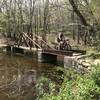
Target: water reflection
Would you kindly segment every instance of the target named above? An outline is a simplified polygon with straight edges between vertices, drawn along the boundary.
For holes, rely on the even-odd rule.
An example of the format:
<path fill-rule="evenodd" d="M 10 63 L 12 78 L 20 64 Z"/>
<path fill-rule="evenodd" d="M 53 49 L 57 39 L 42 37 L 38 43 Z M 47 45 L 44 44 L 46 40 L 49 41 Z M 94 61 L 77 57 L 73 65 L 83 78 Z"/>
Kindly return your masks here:
<path fill-rule="evenodd" d="M 45 72 L 51 68 L 53 66 L 51 65 L 45 64 L 41 64 L 37 62 L 38 61 L 32 58 L 23 57 L 19 56 L 12 56 L 4 54 L 0 54 L 0 100 L 32 100 L 30 99 L 34 100 L 33 97 L 35 96 L 35 92 L 33 91 L 35 91 L 34 86 L 38 77 L 40 77 L 42 73 L 40 72 Z"/>

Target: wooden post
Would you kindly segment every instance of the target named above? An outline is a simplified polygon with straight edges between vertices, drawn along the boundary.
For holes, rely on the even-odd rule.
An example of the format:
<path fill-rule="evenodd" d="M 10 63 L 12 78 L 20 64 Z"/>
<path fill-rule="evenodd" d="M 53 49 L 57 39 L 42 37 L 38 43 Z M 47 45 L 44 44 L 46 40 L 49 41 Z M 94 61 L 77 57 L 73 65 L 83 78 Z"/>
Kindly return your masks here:
<path fill-rule="evenodd" d="M 42 62 L 42 51 L 38 51 L 38 62 Z"/>

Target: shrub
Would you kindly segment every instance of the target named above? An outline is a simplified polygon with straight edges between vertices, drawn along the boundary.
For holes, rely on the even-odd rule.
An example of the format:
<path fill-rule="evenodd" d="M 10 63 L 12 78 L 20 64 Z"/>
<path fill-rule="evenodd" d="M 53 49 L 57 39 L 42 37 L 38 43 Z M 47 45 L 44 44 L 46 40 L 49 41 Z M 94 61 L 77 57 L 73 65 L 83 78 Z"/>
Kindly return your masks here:
<path fill-rule="evenodd" d="M 37 99 L 40 100 L 99 100 L 100 98 L 100 82 L 99 84 L 100 80 L 100 66 L 93 66 L 93 70 L 91 71 L 92 72 L 84 75 L 78 74 L 77 75 L 76 71 L 70 69 L 66 71 L 65 70 L 64 76 L 64 80 L 60 88 L 60 92 L 59 90 L 58 94 L 55 94 L 55 86 L 49 79 L 48 85 L 49 83 L 49 91 L 48 93 L 44 92 L 43 92 L 41 97 Z M 45 81 L 47 81 L 46 79 Z"/>

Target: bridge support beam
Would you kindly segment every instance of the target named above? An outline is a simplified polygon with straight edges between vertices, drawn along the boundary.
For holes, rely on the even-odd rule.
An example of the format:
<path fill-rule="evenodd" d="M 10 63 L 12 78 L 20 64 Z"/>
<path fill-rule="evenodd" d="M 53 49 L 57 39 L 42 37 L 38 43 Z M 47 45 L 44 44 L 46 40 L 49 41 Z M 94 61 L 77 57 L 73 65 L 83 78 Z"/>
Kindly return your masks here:
<path fill-rule="evenodd" d="M 7 52 L 10 53 L 8 52 L 13 53 L 14 51 L 14 50 L 13 46 L 7 46 L 6 49 Z"/>
<path fill-rule="evenodd" d="M 55 55 L 44 53 L 40 51 L 38 53 L 38 60 L 39 62 L 50 63 L 57 63 L 57 55 Z"/>
<path fill-rule="evenodd" d="M 16 53 L 24 54 L 24 49 L 19 48 L 17 47 L 13 47 L 13 52 Z"/>

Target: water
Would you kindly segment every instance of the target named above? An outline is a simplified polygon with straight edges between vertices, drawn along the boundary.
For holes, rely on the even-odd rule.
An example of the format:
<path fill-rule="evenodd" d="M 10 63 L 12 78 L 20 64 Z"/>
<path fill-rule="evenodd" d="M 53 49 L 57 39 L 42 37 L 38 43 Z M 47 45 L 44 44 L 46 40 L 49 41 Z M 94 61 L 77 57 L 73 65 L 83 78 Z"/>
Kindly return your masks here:
<path fill-rule="evenodd" d="M 37 61 L 36 59 L 23 56 L 16 56 L 4 54 L 0 53 L 0 100 L 34 100 L 33 95 L 34 97 L 35 92 L 33 91 L 36 89 L 34 89 L 36 81 L 36 80 L 44 74 L 45 74 L 51 71 L 51 74 L 54 67 L 54 65 L 48 64 L 42 64 L 38 62 Z"/>

